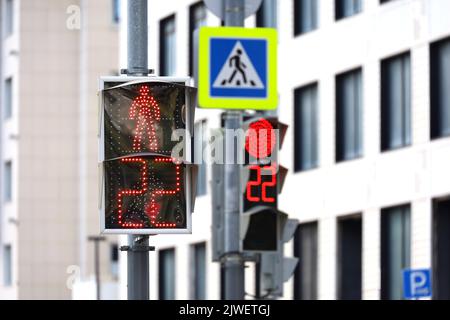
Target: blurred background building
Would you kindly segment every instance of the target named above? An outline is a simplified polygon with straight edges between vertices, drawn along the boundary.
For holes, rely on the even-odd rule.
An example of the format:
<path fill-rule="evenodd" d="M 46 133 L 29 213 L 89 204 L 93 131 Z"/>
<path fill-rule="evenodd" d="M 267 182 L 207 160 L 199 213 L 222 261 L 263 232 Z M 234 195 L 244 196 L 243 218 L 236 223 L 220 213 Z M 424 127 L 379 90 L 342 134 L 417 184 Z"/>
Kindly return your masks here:
<path fill-rule="evenodd" d="M 433 268 L 434 298 L 450 298 L 450 72 L 450 2 L 446 0 L 263 0 L 262 8 L 245 22 L 247 27 L 276 27 L 279 32 L 279 119 L 290 126 L 281 155 L 281 164 L 290 169 L 279 203 L 279 208 L 301 222 L 294 240 L 285 247 L 286 255 L 299 256 L 300 262 L 293 278 L 284 287 L 285 299 L 401 299 L 401 270 L 405 268 Z M 88 236 L 98 234 L 98 192 L 97 131 L 98 125 L 97 80 L 100 75 L 116 75 L 119 67 L 126 68 L 126 0 L 0 0 L 0 182 L 0 299 L 46 299 L 95 298 L 93 243 L 88 242 Z M 200 172 L 192 235 L 160 235 L 149 239 L 158 250 L 150 255 L 151 299 L 220 299 L 220 266 L 211 262 L 211 167 L 202 165 Z M 182 0 L 163 1 L 149 0 L 149 65 L 160 75 L 194 75 L 193 32 L 198 26 L 221 26 L 221 21 L 205 9 L 202 1 Z M 126 298 L 126 255 L 117 251 L 118 238 L 109 236 L 101 245 L 102 298 Z M 219 125 L 220 111 L 196 110 L 196 132 L 208 134 Z M 249 262 L 246 272 L 246 292 L 255 295 L 255 266 Z"/>
<path fill-rule="evenodd" d="M 87 239 L 89 235 L 98 234 L 97 141 L 97 99 L 98 79 L 100 75 L 117 74 L 119 37 L 119 13 L 118 1 L 104 0 L 88 1 L 84 0 L 1 0 L 0 80 L 1 113 L 0 128 L 1 135 L 0 158 L 1 191 L 0 224 L 0 299 L 70 299 L 73 295 L 88 298 L 95 298 L 93 246 Z M 101 262 L 104 285 L 111 290 L 103 290 L 105 297 L 117 297 L 114 287 L 117 277 L 117 254 L 115 238 L 110 238 L 101 245 Z"/>
<path fill-rule="evenodd" d="M 292 280 L 285 284 L 285 299 L 400 299 L 402 295 L 402 268 L 433 268 L 434 298 L 450 298 L 450 164 L 450 22 L 446 16 L 450 9 L 450 2 L 446 0 L 395 0 L 387 1 L 359 0 L 264 0 L 260 12 L 246 20 L 246 27 L 277 27 L 279 34 L 279 116 L 290 128 L 281 155 L 281 164 L 291 169 L 279 202 L 280 209 L 301 221 L 293 242 L 286 247 L 286 254 L 299 257 L 300 262 Z M 193 236 L 153 236 L 150 241 L 158 250 L 151 254 L 151 299 L 220 299 L 220 272 L 218 263 L 211 263 L 211 228 L 210 167 L 204 166 L 200 180 L 199 193 L 193 218 Z M 166 2 L 149 0 L 150 65 L 161 75 L 193 75 L 193 32 L 200 25 L 218 26 L 222 23 L 206 10 L 202 2 L 183 0 Z M 197 129 L 207 131 L 219 127 L 219 111 L 196 110 Z M 246 273 L 246 292 L 255 294 L 254 267 L 250 263 Z M 121 268 L 122 298 L 126 296 L 126 270 Z M 122 46 L 121 65 L 126 67 L 125 50 Z"/>

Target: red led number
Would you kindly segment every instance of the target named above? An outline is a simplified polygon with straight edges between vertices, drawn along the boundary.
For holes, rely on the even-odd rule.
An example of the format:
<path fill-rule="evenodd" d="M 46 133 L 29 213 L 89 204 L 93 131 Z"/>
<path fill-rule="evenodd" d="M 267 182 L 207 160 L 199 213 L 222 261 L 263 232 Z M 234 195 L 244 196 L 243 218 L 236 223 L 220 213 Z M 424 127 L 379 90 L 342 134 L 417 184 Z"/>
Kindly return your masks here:
<path fill-rule="evenodd" d="M 259 202 L 260 200 L 260 198 L 258 197 L 252 196 L 252 188 L 261 185 L 261 168 L 258 166 L 252 166 L 250 169 L 251 172 L 252 170 L 256 171 L 256 181 L 248 181 L 247 186 L 247 199 L 252 202 Z"/>
<path fill-rule="evenodd" d="M 147 192 L 147 176 L 146 161 L 141 158 L 126 158 L 121 160 L 122 163 L 137 163 L 141 165 L 141 180 L 140 178 L 141 184 L 141 188 L 137 189 L 130 189 L 120 190 L 117 196 L 118 210 L 118 222 L 121 227 L 130 228 L 138 228 L 143 227 L 143 223 L 127 223 L 123 221 L 123 207 L 122 205 L 124 196 L 130 196 L 132 197 L 139 196 Z"/>
<path fill-rule="evenodd" d="M 267 166 L 263 167 L 263 170 L 270 170 L 270 174 L 271 180 L 269 181 L 262 182 L 261 173 L 261 166 L 254 166 L 250 167 L 250 171 L 256 171 L 256 180 L 251 180 L 247 183 L 246 194 L 247 200 L 251 202 L 257 202 L 261 201 L 267 203 L 275 203 L 275 198 L 267 196 L 267 188 L 272 187 L 276 187 L 276 176 L 277 178 L 275 166 Z M 255 196 L 252 192 L 254 188 L 258 187 L 261 186 L 261 196 Z"/>
<path fill-rule="evenodd" d="M 124 217 L 125 211 L 123 207 L 124 197 L 134 197 L 146 195 L 148 192 L 148 184 L 147 161 L 142 158 L 125 158 L 120 161 L 125 164 L 137 164 L 141 166 L 140 171 L 140 187 L 136 189 L 124 189 L 119 191 L 117 195 L 118 221 L 119 226 L 123 228 L 140 228 L 145 227 L 143 223 L 124 222 Z M 150 219 L 150 224 L 157 228 L 175 228 L 177 224 L 166 222 L 157 222 L 158 215 L 160 211 L 159 210 L 157 199 L 159 197 L 170 195 L 176 195 L 180 190 L 181 168 L 179 164 L 175 164 L 176 184 L 175 188 L 170 190 L 158 189 L 151 190 L 149 197 L 150 201 L 147 204 L 145 210 Z M 169 158 L 156 158 L 155 163 L 173 163 L 173 159 Z"/>
<path fill-rule="evenodd" d="M 159 211 L 159 209 L 157 205 L 156 198 L 166 195 L 174 195 L 180 191 L 180 165 L 175 163 L 176 179 L 176 185 L 175 189 L 169 190 L 160 189 L 152 191 L 150 197 L 150 203 L 146 210 L 149 216 L 150 216 L 150 220 L 151 224 L 158 228 L 162 228 L 167 227 L 172 228 L 177 226 L 173 223 L 160 223 L 156 221 Z M 169 158 L 156 158 L 155 162 L 162 162 L 171 163 L 174 161 Z"/>

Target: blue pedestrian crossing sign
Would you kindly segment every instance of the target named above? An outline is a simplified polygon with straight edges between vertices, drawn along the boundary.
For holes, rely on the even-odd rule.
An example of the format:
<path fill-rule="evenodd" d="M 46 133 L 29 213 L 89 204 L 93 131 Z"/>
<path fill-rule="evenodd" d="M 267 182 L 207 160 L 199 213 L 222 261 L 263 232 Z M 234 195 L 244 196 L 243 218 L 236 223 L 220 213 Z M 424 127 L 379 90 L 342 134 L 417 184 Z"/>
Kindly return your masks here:
<path fill-rule="evenodd" d="M 428 298 L 432 296 L 431 275 L 430 269 L 425 269 L 417 270 L 407 269 L 403 271 L 403 293 L 405 299 L 411 299 Z"/>
<path fill-rule="evenodd" d="M 200 107 L 205 108 L 227 109 L 248 110 L 272 110 L 277 108 L 278 104 L 277 79 L 277 33 L 275 29 L 267 28 L 252 28 L 222 27 L 218 28 L 202 27 L 200 31 L 199 66 L 198 74 L 199 102 Z"/>

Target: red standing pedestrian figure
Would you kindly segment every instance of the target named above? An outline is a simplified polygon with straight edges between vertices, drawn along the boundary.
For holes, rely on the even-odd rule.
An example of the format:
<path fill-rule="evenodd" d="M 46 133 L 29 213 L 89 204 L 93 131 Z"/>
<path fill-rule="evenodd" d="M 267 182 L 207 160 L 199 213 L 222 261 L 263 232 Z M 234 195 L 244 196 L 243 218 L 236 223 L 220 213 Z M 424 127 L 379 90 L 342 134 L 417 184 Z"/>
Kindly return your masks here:
<path fill-rule="evenodd" d="M 133 151 L 137 152 L 141 151 L 144 136 L 147 136 L 149 145 L 149 150 L 153 151 L 157 151 L 158 147 L 158 143 L 156 135 L 156 130 L 155 126 L 157 121 L 160 121 L 160 108 L 158 104 L 151 94 L 148 85 L 142 85 L 139 90 L 139 95 L 133 102 L 129 112 L 129 118 L 133 120 L 136 119 L 137 123 L 134 134 L 133 147 Z"/>

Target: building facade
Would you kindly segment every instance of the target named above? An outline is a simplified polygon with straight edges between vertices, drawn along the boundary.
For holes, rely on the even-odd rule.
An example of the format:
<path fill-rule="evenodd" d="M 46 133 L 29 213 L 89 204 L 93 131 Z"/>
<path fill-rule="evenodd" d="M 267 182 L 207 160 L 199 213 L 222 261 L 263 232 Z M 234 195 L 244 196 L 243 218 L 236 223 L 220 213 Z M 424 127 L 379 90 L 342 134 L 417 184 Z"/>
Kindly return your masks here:
<path fill-rule="evenodd" d="M 1 0 L 0 80 L 1 96 L 1 142 L 0 163 L 1 187 L 0 226 L 0 299 L 71 299 L 74 295 L 73 289 L 85 282 L 93 281 L 93 244 L 88 241 L 88 236 L 98 234 L 99 230 L 97 202 L 98 195 L 97 136 L 97 83 L 99 75 L 116 74 L 118 62 L 119 18 L 118 1 L 49 0 L 45 1 L 19 0 Z M 115 239 L 110 238 L 101 245 L 101 261 L 103 280 L 107 282 L 115 281 L 117 274 L 110 255 L 117 246 Z M 77 295 L 86 298 L 95 297 L 95 287 Z"/>
<path fill-rule="evenodd" d="M 279 198 L 279 208 L 300 221 L 294 240 L 285 246 L 285 254 L 297 256 L 300 261 L 294 276 L 284 287 L 285 299 L 402 299 L 402 270 L 409 268 L 431 268 L 433 275 L 433 294 L 436 299 L 450 299 L 450 183 L 450 137 L 450 24 L 446 17 L 450 4 L 447 0 L 393 0 L 389 1 L 299 0 L 275 1 L 265 0 L 263 9 L 246 20 L 246 26 L 276 26 L 279 34 L 279 119 L 290 126 L 281 154 L 281 164 L 290 169 L 283 192 Z M 207 167 L 200 182 L 201 195 L 197 198 L 193 220 L 193 234 L 188 236 L 158 236 L 150 238 L 157 251 L 151 254 L 151 299 L 220 299 L 220 266 L 211 262 L 211 169 Z M 200 25 L 218 26 L 222 23 L 203 7 L 201 2 L 179 0 L 175 3 L 149 0 L 149 64 L 161 75 L 192 75 L 193 30 Z M 219 127 L 220 111 L 196 110 L 196 120 L 206 125 L 206 132 Z M 246 293 L 255 294 L 254 267 L 250 262 L 246 272 Z M 121 274 L 122 299 L 126 296 L 126 271 L 122 263 Z"/>

